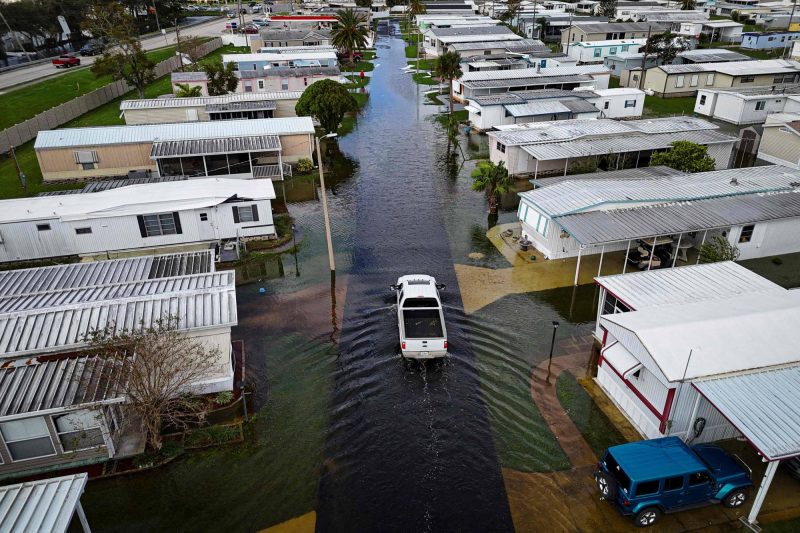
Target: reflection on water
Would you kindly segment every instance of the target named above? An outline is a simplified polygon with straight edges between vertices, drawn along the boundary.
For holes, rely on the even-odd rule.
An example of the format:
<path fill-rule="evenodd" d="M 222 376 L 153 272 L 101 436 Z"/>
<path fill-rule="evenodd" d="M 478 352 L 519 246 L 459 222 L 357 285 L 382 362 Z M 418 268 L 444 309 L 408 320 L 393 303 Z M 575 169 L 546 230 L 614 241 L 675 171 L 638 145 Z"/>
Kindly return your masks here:
<path fill-rule="evenodd" d="M 283 262 L 279 255 L 258 255 L 257 258 L 253 259 L 235 267 L 237 283 L 241 283 L 268 280 L 285 277 L 285 274 Z"/>

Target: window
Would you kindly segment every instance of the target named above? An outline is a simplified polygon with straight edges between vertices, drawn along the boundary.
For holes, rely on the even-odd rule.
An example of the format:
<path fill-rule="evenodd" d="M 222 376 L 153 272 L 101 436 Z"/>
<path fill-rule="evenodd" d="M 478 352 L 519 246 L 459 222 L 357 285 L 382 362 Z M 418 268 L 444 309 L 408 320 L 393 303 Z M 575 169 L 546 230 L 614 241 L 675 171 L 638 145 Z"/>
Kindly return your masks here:
<path fill-rule="evenodd" d="M 91 164 L 90 169 L 94 168 L 94 163 L 99 162 L 98 156 L 96 151 L 75 151 L 74 154 L 75 162 L 82 165 L 87 164 Z"/>
<path fill-rule="evenodd" d="M 252 92 L 252 82 L 248 81 L 244 83 L 244 93 L 245 91 L 247 93 Z"/>
<path fill-rule="evenodd" d="M 289 79 L 287 78 L 282 78 L 281 81 L 281 90 L 285 90 L 284 91 L 288 90 L 289 86 Z"/>
<path fill-rule="evenodd" d="M 220 175 L 226 175 L 230 173 L 228 167 L 228 162 L 226 154 L 216 154 L 214 155 L 209 155 L 205 156 L 205 165 L 207 169 L 207 173 L 209 176 Z"/>
<path fill-rule="evenodd" d="M 260 90 L 264 90 L 265 88 L 265 84 L 264 80 L 258 80 L 258 89 Z"/>
<path fill-rule="evenodd" d="M 0 423 L 0 431 L 13 460 L 18 461 L 40 457 L 54 455 L 55 451 L 45 419 L 41 417 L 37 417 Z"/>
<path fill-rule="evenodd" d="M 612 294 L 607 291 L 603 305 L 603 314 L 613 314 L 629 312 L 630 308 L 625 304 L 619 300 Z"/>
<path fill-rule="evenodd" d="M 66 451 L 74 451 L 86 449 L 104 445 L 105 442 L 103 437 L 99 412 L 88 410 L 80 410 L 53 418 L 63 450 Z"/>
<path fill-rule="evenodd" d="M 601 57 L 602 51 L 600 48 L 595 48 L 593 52 L 593 56 L 596 57 Z"/>
<path fill-rule="evenodd" d="M 695 486 L 710 482 L 710 480 L 708 472 L 697 472 L 689 476 L 689 486 Z"/>
<path fill-rule="evenodd" d="M 764 110 L 766 102 L 764 101 L 757 101 L 755 106 L 755 110 L 757 111 Z"/>
<path fill-rule="evenodd" d="M 741 243 L 747 243 L 751 242 L 754 230 L 755 225 L 749 225 L 743 226 L 738 242 Z"/>
<path fill-rule="evenodd" d="M 208 219 L 208 214 L 206 213 L 200 213 L 200 215 L 199 216 L 201 221 L 207 221 Z"/>
<path fill-rule="evenodd" d="M 624 45 L 621 47 L 621 51 L 623 52 L 627 52 L 629 48 L 629 45 Z"/>
<path fill-rule="evenodd" d="M 179 214 L 176 212 L 168 213 L 148 215 L 141 215 L 137 216 L 141 235 L 143 237 L 147 237 L 178 234 L 182 234 Z"/>
<path fill-rule="evenodd" d="M 664 482 L 664 491 L 668 491 L 677 490 L 683 488 L 683 484 L 684 480 L 683 476 L 677 476 L 679 477 L 667 478 Z"/>
<path fill-rule="evenodd" d="M 540 62 L 540 68 L 546 68 L 547 64 L 547 60 L 545 59 L 541 59 Z"/>
<path fill-rule="evenodd" d="M 94 170 L 95 168 L 95 164 L 93 163 L 80 163 L 82 171 L 83 170 Z"/>
<path fill-rule="evenodd" d="M 617 50 L 617 48 L 615 47 L 611 47 L 609 50 L 609 55 L 613 55 L 616 54 Z"/>
<path fill-rule="evenodd" d="M 690 77 L 690 81 L 689 83 L 690 87 L 695 87 L 698 85 L 698 81 L 699 75 L 697 74 L 692 74 Z"/>
<path fill-rule="evenodd" d="M 636 489 L 636 496 L 641 496 L 645 495 L 656 494 L 659 490 L 659 480 L 643 482 L 638 483 Z"/>
<path fill-rule="evenodd" d="M 498 141 L 496 144 L 496 148 L 499 152 L 504 153 L 505 153 L 506 149 L 505 145 L 501 143 Z"/>
<path fill-rule="evenodd" d="M 303 79 L 304 86 L 308 87 L 308 79 L 309 78 L 305 77 Z"/>
<path fill-rule="evenodd" d="M 158 160 L 159 168 L 161 176 L 183 176 L 183 170 L 181 164 L 181 158 L 164 158 Z"/>
<path fill-rule="evenodd" d="M 706 77 L 706 85 L 709 86 L 710 86 L 714 84 L 715 77 L 715 73 L 708 73 Z"/>
<path fill-rule="evenodd" d="M 233 212 L 234 222 L 238 223 L 255 222 L 259 220 L 257 208 L 257 205 L 254 204 L 249 206 L 233 206 Z"/>
<path fill-rule="evenodd" d="M 755 78 L 754 76 L 744 76 L 740 78 L 740 83 L 750 83 L 754 82 Z"/>
<path fill-rule="evenodd" d="M 51 230 L 51 225 L 46 223 L 44 224 L 38 224 L 36 225 L 37 231 L 47 231 Z"/>
<path fill-rule="evenodd" d="M 699 104 L 702 105 L 700 106 L 705 105 L 706 101 L 706 95 L 701 95 L 700 97 Z"/>
<path fill-rule="evenodd" d="M 631 483 L 629 478 L 627 475 L 618 464 L 615 459 L 610 453 L 606 453 L 604 462 L 608 471 L 610 472 L 617 482 L 622 491 L 629 492 Z"/>
<path fill-rule="evenodd" d="M 492 50 L 484 50 L 483 54 L 486 55 L 490 55 L 492 54 Z"/>
<path fill-rule="evenodd" d="M 90 227 L 82 227 L 80 228 L 76 228 L 75 231 L 78 235 L 92 234 L 92 228 Z"/>
<path fill-rule="evenodd" d="M 610 105 L 610 102 L 608 101 L 604 101 L 604 105 L 603 108 L 604 110 L 608 110 Z"/>
<path fill-rule="evenodd" d="M 684 76 L 682 75 L 678 75 L 675 80 L 675 87 L 678 88 L 682 88 L 684 85 Z"/>
<path fill-rule="evenodd" d="M 635 99 L 633 100 L 626 100 L 624 106 L 626 108 L 635 108 L 636 106 L 637 101 Z"/>

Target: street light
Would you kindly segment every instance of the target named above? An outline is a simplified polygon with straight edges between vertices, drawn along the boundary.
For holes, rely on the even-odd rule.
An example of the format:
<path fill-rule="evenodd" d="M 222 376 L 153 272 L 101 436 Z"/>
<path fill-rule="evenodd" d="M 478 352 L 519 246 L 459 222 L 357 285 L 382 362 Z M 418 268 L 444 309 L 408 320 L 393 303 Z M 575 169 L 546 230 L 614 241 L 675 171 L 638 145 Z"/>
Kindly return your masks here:
<path fill-rule="evenodd" d="M 240 390 L 241 397 L 243 404 L 244 413 L 244 417 L 245 423 L 249 421 L 246 399 L 246 395 L 245 388 L 246 384 L 244 380 L 241 380 L 237 383 Z"/>
<path fill-rule="evenodd" d="M 298 259 L 297 256 L 296 233 L 296 227 L 293 223 L 291 226 L 293 246 L 296 270 L 296 276 L 298 277 L 300 276 Z"/>
<path fill-rule="evenodd" d="M 553 329 L 551 344 L 549 355 L 549 361 L 551 364 L 554 348 L 554 344 L 556 336 L 557 328 L 559 327 L 560 323 L 557 321 L 552 321 Z"/>
<path fill-rule="evenodd" d="M 329 265 L 331 273 L 331 278 L 334 279 L 335 275 L 335 266 L 330 225 L 325 188 L 323 168 L 323 164 L 321 154 L 320 141 L 325 138 L 334 138 L 338 136 L 338 133 L 330 133 L 316 139 L 319 174 L 321 190 L 322 202 L 326 236 L 329 261 Z"/>

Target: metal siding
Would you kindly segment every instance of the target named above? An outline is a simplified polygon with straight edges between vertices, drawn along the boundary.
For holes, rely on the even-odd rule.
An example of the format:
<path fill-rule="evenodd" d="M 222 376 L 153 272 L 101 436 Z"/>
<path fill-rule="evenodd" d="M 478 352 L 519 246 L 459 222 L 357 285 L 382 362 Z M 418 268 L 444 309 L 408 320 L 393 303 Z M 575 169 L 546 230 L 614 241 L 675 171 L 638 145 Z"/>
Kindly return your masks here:
<path fill-rule="evenodd" d="M 627 386 L 614 371 L 604 365 L 598 368 L 597 382 L 625 416 L 645 438 L 656 438 L 663 436 L 659 430 L 660 422 L 635 394 L 630 391 Z"/>

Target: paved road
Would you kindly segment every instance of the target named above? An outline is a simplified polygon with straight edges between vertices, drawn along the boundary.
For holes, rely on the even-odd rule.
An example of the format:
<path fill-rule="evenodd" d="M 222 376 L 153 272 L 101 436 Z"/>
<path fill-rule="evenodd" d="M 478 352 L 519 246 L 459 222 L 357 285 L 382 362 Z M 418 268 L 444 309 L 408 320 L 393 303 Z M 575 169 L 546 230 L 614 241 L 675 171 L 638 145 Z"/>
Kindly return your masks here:
<path fill-rule="evenodd" d="M 0 74 L 0 92 L 18 85 L 29 84 L 47 78 L 62 74 L 73 69 L 57 69 L 49 62 L 39 63 Z M 182 29 L 182 36 L 191 35 L 205 37 L 214 37 L 220 35 L 224 30 L 226 20 L 215 19 L 209 22 Z M 164 35 L 159 35 L 143 39 L 142 43 L 145 50 L 152 50 L 175 44 L 177 36 L 173 30 Z M 94 57 L 81 57 L 81 66 L 90 65 L 97 59 Z M 247 14 L 244 19 L 248 21 L 261 15 Z"/>

